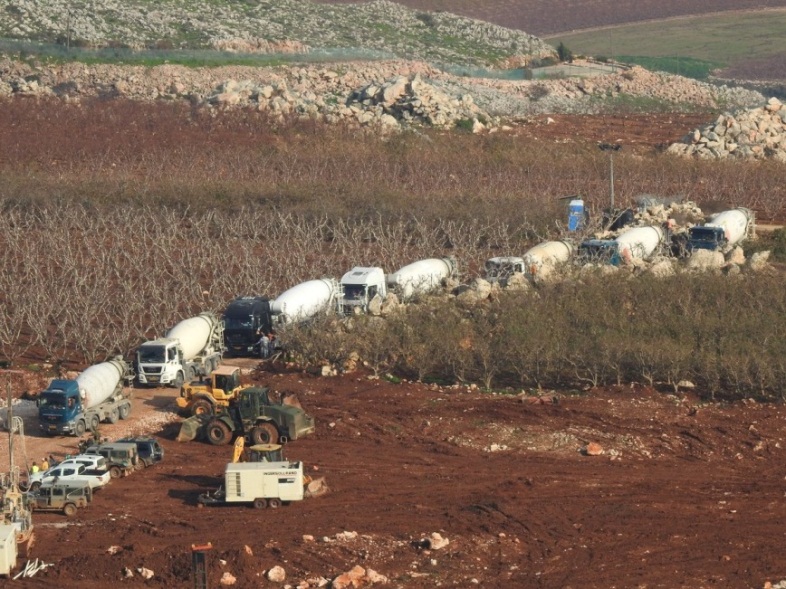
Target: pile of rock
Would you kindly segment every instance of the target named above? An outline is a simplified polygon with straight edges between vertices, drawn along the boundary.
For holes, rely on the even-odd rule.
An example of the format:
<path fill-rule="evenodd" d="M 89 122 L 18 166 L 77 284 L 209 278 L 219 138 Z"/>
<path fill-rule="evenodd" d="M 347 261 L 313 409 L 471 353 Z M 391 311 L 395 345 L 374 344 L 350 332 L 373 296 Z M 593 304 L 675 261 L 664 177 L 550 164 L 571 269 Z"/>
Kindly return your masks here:
<path fill-rule="evenodd" d="M 778 99 L 772 97 L 765 106 L 737 112 L 728 112 L 720 115 L 715 122 L 695 130 L 684 138 L 683 142 L 671 145 L 668 150 L 672 154 L 710 159 L 734 158 L 747 159 L 772 159 L 786 163 L 786 109 Z"/>
<path fill-rule="evenodd" d="M 473 130 L 483 129 L 483 121 L 489 122 L 492 118 L 476 105 L 471 95 L 467 94 L 457 98 L 446 93 L 435 86 L 423 80 L 418 73 L 411 78 L 400 76 L 379 84 L 369 84 L 351 94 L 347 103 L 349 107 L 365 113 L 360 122 L 376 119 L 385 124 L 391 125 L 406 124 L 424 124 L 439 128 L 451 128 L 459 121 L 465 120 L 473 122 Z"/>

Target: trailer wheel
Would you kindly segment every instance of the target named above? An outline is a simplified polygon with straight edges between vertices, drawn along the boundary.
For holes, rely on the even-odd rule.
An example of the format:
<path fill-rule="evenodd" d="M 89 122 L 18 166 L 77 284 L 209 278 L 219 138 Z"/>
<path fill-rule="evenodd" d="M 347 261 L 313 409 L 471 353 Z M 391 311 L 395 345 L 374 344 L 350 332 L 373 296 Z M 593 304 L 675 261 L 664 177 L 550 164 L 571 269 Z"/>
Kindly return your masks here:
<path fill-rule="evenodd" d="M 90 427 L 89 429 L 93 432 L 95 432 L 99 426 L 100 420 L 98 416 L 98 415 L 93 414 L 90 418 Z"/>
<path fill-rule="evenodd" d="M 279 434 L 275 426 L 270 423 L 264 423 L 254 427 L 250 433 L 253 444 L 277 444 L 279 439 Z"/>
<path fill-rule="evenodd" d="M 119 419 L 119 411 L 117 407 L 114 407 L 110 412 L 108 416 L 107 417 L 107 421 L 111 424 L 116 424 Z"/>
<path fill-rule="evenodd" d="M 74 432 L 77 437 L 80 437 L 84 435 L 86 430 L 86 426 L 85 421 L 80 419 L 76 423 L 74 428 Z"/>
<path fill-rule="evenodd" d="M 263 509 L 267 507 L 267 503 L 266 499 L 262 498 L 258 498 L 253 501 L 253 507 L 256 509 Z"/>
<path fill-rule="evenodd" d="M 207 415 L 212 416 L 214 413 L 214 409 L 212 404 L 208 400 L 204 399 L 198 399 L 193 402 L 192 407 L 192 415 Z"/>
<path fill-rule="evenodd" d="M 66 503 L 63 508 L 63 512 L 66 516 L 70 517 L 74 516 L 77 512 L 77 508 L 75 504 L 71 503 Z"/>
<path fill-rule="evenodd" d="M 271 509 L 275 509 L 279 508 L 282 504 L 281 500 L 278 498 L 271 498 L 268 503 L 268 505 Z"/>
<path fill-rule="evenodd" d="M 130 405 L 128 404 L 124 404 L 119 407 L 118 412 L 119 410 L 119 418 L 122 420 L 126 420 L 130 413 Z"/>
<path fill-rule="evenodd" d="M 214 445 L 223 445 L 228 444 L 231 439 L 231 432 L 229 427 L 222 420 L 215 419 L 208 423 L 206 430 L 207 437 L 210 443 Z"/>

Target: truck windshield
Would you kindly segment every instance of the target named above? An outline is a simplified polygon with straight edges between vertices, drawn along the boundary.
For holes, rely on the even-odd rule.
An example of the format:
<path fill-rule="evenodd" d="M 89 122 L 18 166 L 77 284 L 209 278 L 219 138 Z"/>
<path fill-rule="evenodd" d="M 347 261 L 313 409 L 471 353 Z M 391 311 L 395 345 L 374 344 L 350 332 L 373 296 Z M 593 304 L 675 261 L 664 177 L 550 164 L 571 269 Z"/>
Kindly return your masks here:
<path fill-rule="evenodd" d="M 234 330 L 253 329 L 253 317 L 248 317 L 242 318 L 226 317 L 224 321 L 225 325 L 225 329 Z"/>
<path fill-rule="evenodd" d="M 719 241 L 724 231 L 718 227 L 694 227 L 689 230 L 691 239 L 705 241 Z"/>
<path fill-rule="evenodd" d="M 165 356 L 165 347 L 158 345 L 142 345 L 138 351 L 138 361 L 140 364 L 149 363 L 163 363 L 166 361 Z"/>
<path fill-rule="evenodd" d="M 363 298 L 365 294 L 366 290 L 365 285 L 344 285 L 344 298 L 348 300 L 353 300 L 351 299 L 359 300 Z"/>
<path fill-rule="evenodd" d="M 40 395 L 39 402 L 39 408 L 62 409 L 66 407 L 66 397 L 64 393 L 45 392 Z"/>

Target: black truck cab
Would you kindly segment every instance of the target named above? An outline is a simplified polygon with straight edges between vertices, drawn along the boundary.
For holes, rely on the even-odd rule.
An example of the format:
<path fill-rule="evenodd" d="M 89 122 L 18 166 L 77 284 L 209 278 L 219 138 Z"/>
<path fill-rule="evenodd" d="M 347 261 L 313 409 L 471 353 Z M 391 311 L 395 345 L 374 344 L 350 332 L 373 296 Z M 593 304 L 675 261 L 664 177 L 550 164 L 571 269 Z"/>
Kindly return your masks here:
<path fill-rule="evenodd" d="M 228 354 L 236 356 L 243 356 L 258 355 L 257 345 L 262 335 L 270 333 L 272 329 L 272 320 L 270 308 L 270 302 L 268 298 L 257 296 L 245 296 L 237 298 L 230 302 L 223 313 L 224 329 L 224 335 Z"/>

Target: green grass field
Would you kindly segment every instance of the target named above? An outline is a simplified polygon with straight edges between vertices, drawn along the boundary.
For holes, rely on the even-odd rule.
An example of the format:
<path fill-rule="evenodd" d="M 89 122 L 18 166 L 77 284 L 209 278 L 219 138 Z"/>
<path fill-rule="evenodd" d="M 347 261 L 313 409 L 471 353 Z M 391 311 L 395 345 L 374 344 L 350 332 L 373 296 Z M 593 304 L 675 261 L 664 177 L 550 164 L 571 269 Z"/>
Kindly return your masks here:
<path fill-rule="evenodd" d="M 740 61 L 762 59 L 786 52 L 786 10 L 771 10 L 750 14 L 727 14 L 684 18 L 607 28 L 594 31 L 545 38 L 556 47 L 561 41 L 576 54 L 619 59 L 641 64 L 651 69 L 659 69 L 699 78 L 706 76 L 706 72 L 714 68 L 730 66 Z"/>

